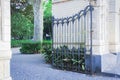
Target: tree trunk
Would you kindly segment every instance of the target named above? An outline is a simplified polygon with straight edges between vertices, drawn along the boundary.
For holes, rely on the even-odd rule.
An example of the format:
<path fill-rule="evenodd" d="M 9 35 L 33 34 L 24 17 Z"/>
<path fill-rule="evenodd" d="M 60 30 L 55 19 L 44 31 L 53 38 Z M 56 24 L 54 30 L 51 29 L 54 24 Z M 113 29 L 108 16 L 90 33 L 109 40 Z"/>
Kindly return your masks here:
<path fill-rule="evenodd" d="M 34 36 L 33 37 L 34 41 L 41 41 L 42 43 L 43 37 L 43 17 L 42 4 L 42 0 L 34 0 L 33 4 L 34 14 Z"/>

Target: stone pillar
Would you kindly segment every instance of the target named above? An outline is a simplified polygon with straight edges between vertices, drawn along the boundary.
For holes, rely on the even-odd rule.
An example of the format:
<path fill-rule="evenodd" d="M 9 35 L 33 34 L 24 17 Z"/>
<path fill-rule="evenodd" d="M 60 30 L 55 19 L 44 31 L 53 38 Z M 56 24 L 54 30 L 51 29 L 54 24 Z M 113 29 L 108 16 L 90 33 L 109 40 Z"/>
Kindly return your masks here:
<path fill-rule="evenodd" d="M 10 0 L 0 0 L 0 22 L 1 20 L 0 25 L 0 31 L 1 29 L 0 34 L 0 80 L 11 80 L 10 73 L 10 63 L 11 53 L 10 40 L 11 36 L 10 38 L 10 28 L 11 30 L 10 25 Z"/>
<path fill-rule="evenodd" d="M 108 27 L 109 32 L 108 30 L 109 34 L 108 37 L 109 35 L 108 41 L 109 39 L 109 50 L 111 54 L 113 54 L 111 58 L 111 61 L 115 63 L 113 65 L 117 66 L 115 65 L 117 65 L 117 61 L 119 61 L 120 64 L 120 60 L 117 60 L 117 53 L 119 56 L 120 50 L 120 19 L 119 21 L 120 18 L 119 13 L 120 5 L 119 7 L 120 1 L 118 0 L 108 0 L 109 2 L 108 1 L 109 7 L 108 12 L 109 10 L 108 14 L 109 12 L 108 17 L 108 25 L 109 29 Z"/>
<path fill-rule="evenodd" d="M 115 39 L 116 49 L 116 53 L 120 53 L 120 7 L 119 3 L 120 5 L 120 0 L 115 0 L 116 5 L 115 8 L 116 8 L 115 11 L 116 9 L 115 13 L 116 11 L 115 18 Z"/>
<path fill-rule="evenodd" d="M 120 52 L 120 48 L 119 50 L 120 46 L 119 48 L 120 44 L 120 37 L 119 39 L 120 35 L 119 37 L 120 32 L 118 31 L 120 30 L 119 27 L 119 7 L 120 1 L 118 0 L 109 0 L 109 24 L 108 22 L 109 26 L 109 49 L 111 53 L 116 53 Z"/>
<path fill-rule="evenodd" d="M 113 46 L 111 51 L 114 53 L 117 53 L 117 56 L 116 56 L 118 60 L 117 61 L 117 66 L 119 64 L 120 66 L 120 4 L 119 6 L 120 2 L 119 0 L 114 0 L 115 2 L 115 10 L 114 15 L 115 19 L 114 17 L 115 25 L 116 26 L 113 26 L 115 31 L 114 35 L 115 33 L 114 37 L 115 35 L 115 41 L 114 41 L 112 46 Z"/>
<path fill-rule="evenodd" d="M 108 31 L 107 27 L 108 29 L 107 22 L 107 17 L 108 13 L 107 11 L 108 7 L 107 0 L 97 0 L 96 3 L 93 4 L 94 8 L 93 15 L 93 23 L 92 21 L 93 27 L 93 33 L 92 31 L 93 38 L 93 42 L 92 49 L 93 47 L 92 51 L 93 49 L 92 58 L 92 68 L 93 72 L 101 72 L 108 68 L 109 66 L 110 68 L 110 64 L 109 57 L 106 55 L 109 55 L 108 44 Z"/>

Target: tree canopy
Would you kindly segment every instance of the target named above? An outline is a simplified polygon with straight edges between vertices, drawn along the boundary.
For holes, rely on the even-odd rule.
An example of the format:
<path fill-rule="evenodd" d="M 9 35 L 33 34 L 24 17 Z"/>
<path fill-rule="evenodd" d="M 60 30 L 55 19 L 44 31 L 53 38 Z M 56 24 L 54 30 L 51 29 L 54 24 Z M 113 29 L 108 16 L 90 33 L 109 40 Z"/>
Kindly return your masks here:
<path fill-rule="evenodd" d="M 29 30 L 32 32 L 32 35 L 34 30 L 34 37 L 34 39 L 36 35 L 36 40 L 42 40 L 43 34 L 43 32 L 44 31 L 44 38 L 46 35 L 47 34 L 51 35 L 51 21 L 52 11 L 51 13 L 52 5 L 52 0 L 46 0 L 42 2 L 42 0 L 11 0 L 11 13 L 12 17 L 13 17 L 11 21 L 12 21 L 12 38 L 14 34 L 15 35 L 18 35 L 15 33 L 19 32 L 20 34 L 20 30 L 18 31 L 13 30 L 16 29 L 15 26 L 21 28 L 26 27 L 27 30 L 28 26 L 27 28 L 25 24 L 28 24 L 28 21 L 30 25 L 34 26 L 34 29 L 33 28 L 29 28 L 33 30 Z M 17 23 L 17 21 L 19 18 L 20 20 Z M 43 29 L 43 25 L 44 26 L 44 30 Z M 25 19 L 26 20 L 23 20 L 21 19 Z M 43 13 L 42 11 L 43 8 Z M 43 21 L 44 18 L 44 22 Z M 44 23 L 44 25 L 42 24 Z M 24 18 L 23 17 L 24 15 Z"/>
<path fill-rule="evenodd" d="M 49 35 L 49 38 L 52 34 L 52 23 L 51 25 L 52 21 L 52 0 L 48 0 L 43 3 L 44 9 L 44 40 L 46 38 L 46 34 Z"/>
<path fill-rule="evenodd" d="M 11 24 L 12 26 L 11 32 L 12 38 L 17 39 L 28 39 L 32 37 L 33 35 L 33 25 L 30 20 L 23 15 L 24 14 L 18 13 L 14 13 L 11 18 L 12 20 Z"/>
<path fill-rule="evenodd" d="M 12 39 L 30 39 L 33 35 L 33 18 L 34 20 L 33 14 L 33 10 L 32 5 L 29 4 L 25 1 L 27 0 L 11 0 L 11 35 Z"/>

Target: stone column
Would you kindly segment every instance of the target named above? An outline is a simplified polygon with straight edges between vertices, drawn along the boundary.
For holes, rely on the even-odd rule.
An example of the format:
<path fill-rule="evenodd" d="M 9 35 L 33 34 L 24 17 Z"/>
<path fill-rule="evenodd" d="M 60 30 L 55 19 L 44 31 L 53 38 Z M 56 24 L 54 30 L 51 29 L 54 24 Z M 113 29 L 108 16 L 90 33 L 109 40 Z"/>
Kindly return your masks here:
<path fill-rule="evenodd" d="M 108 31 L 107 27 L 108 29 L 107 22 L 107 17 L 108 13 L 107 11 L 108 7 L 107 0 L 97 0 L 96 3 L 93 4 L 94 8 L 93 15 L 93 23 L 92 21 L 93 27 L 92 37 L 93 35 L 92 39 L 93 39 L 92 51 L 93 49 L 92 58 L 92 71 L 95 72 L 101 72 L 108 68 L 109 66 L 110 68 L 110 64 L 109 57 L 106 55 L 109 55 L 108 44 Z"/>
<path fill-rule="evenodd" d="M 111 56 L 113 57 L 111 58 L 114 58 L 114 60 L 111 60 L 113 62 L 114 61 L 114 64 L 116 67 L 117 63 L 116 65 L 117 61 L 119 61 L 120 64 L 120 60 L 118 60 L 117 59 L 117 53 L 119 56 L 120 50 L 120 19 L 119 21 L 120 17 L 119 13 L 120 5 L 119 7 L 120 1 L 118 0 L 109 0 L 108 4 L 109 2 L 109 10 L 108 8 L 109 12 L 108 25 L 109 29 L 108 27 L 109 31 L 108 30 L 109 34 L 108 36 L 109 36 L 108 40 L 109 38 L 109 50 L 111 54 L 115 54 Z"/>
<path fill-rule="evenodd" d="M 117 66 L 119 64 L 120 66 L 120 4 L 119 6 L 120 2 L 119 0 L 115 0 L 115 14 L 114 12 L 115 19 L 114 17 L 115 24 L 114 28 L 115 32 L 114 35 L 115 33 L 115 41 L 114 41 L 112 46 L 114 47 L 111 47 L 115 50 L 110 50 L 114 53 L 117 53 L 117 56 L 116 56 L 118 60 L 117 61 Z"/>
<path fill-rule="evenodd" d="M 120 46 L 120 35 L 119 37 L 120 33 L 119 30 L 120 32 L 119 23 L 119 10 L 120 6 L 119 8 L 120 1 L 118 0 L 109 0 L 109 24 L 108 22 L 109 26 L 109 49 L 111 53 L 116 53 L 120 52 L 120 48 L 119 50 Z"/>
<path fill-rule="evenodd" d="M 0 21 L 1 21 L 0 24 L 0 31 L 1 29 L 0 34 L 0 38 L 1 36 L 0 41 L 0 80 L 11 80 L 10 73 L 10 63 L 11 53 L 10 40 L 11 36 L 10 38 L 10 28 L 11 30 L 10 25 L 10 0 L 0 0 L 0 9 L 1 7 L 0 16 L 1 14 Z"/>

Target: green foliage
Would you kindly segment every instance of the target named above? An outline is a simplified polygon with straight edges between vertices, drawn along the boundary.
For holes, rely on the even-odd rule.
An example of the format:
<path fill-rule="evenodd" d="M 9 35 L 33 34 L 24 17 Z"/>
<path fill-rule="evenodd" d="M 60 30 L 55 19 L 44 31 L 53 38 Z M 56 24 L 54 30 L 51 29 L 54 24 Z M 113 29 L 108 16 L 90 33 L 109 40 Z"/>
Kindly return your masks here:
<path fill-rule="evenodd" d="M 11 0 L 11 14 L 13 14 L 15 12 L 21 12 L 21 13 L 25 10 L 28 5 L 29 5 L 27 0 Z"/>
<path fill-rule="evenodd" d="M 52 45 L 52 40 L 43 40 L 42 46 L 43 44 L 43 46 L 46 45 Z"/>
<path fill-rule="evenodd" d="M 33 6 L 29 4 L 28 4 L 24 10 L 24 11 L 21 12 L 22 14 L 26 16 L 26 18 L 27 18 L 33 23 L 34 23 L 34 19 Z"/>
<path fill-rule="evenodd" d="M 52 63 L 52 46 L 51 42 L 43 42 L 42 47 L 42 53 L 44 54 L 45 60 L 47 63 Z"/>
<path fill-rule="evenodd" d="M 33 6 L 29 4 L 27 0 L 11 0 L 11 27 L 12 27 L 11 31 L 12 39 L 28 39 L 32 37 L 33 35 L 33 29 L 34 27 L 33 22 L 34 18 L 33 13 Z"/>
<path fill-rule="evenodd" d="M 21 47 L 22 46 L 22 42 L 23 43 L 33 42 L 30 40 L 11 40 L 11 47 Z"/>
<path fill-rule="evenodd" d="M 24 42 L 26 43 L 22 43 L 22 48 L 21 46 L 20 52 L 23 54 L 31 54 L 40 53 L 41 47 L 41 42 L 26 42 L 28 43 Z"/>
<path fill-rule="evenodd" d="M 52 16 L 52 0 L 47 0 L 49 1 L 45 1 L 43 4 L 44 8 L 44 17 L 48 17 Z"/>
<path fill-rule="evenodd" d="M 34 41 L 30 40 L 16 40 L 12 39 L 11 42 L 11 47 L 21 47 L 22 45 L 22 43 L 29 43 Z M 52 41 L 50 40 L 43 40 L 43 44 L 45 45 L 50 44 L 52 44 Z"/>
<path fill-rule="evenodd" d="M 40 41 L 35 42 L 31 40 L 12 40 L 12 44 L 11 42 L 12 46 L 13 47 L 17 47 L 15 46 L 20 47 L 22 48 L 20 50 L 22 54 L 30 54 L 44 52 L 45 54 L 48 53 L 46 54 L 51 53 L 48 51 L 51 51 L 51 47 L 52 41 L 45 40 L 41 43 Z M 51 56 L 47 56 L 49 57 Z M 45 58 L 46 58 L 46 57 L 45 56 Z M 50 59 L 51 58 L 49 58 L 49 59 Z"/>
<path fill-rule="evenodd" d="M 42 46 L 43 44 L 42 51 L 44 53 L 45 59 L 47 63 L 52 63 L 52 59 L 53 61 L 55 66 L 60 68 L 64 68 L 66 70 L 71 70 L 76 67 L 79 66 L 80 68 L 81 66 L 80 71 L 85 71 L 85 65 L 84 50 L 84 46 L 83 48 L 84 44 L 81 44 L 81 48 L 78 49 L 74 48 L 70 49 L 66 46 L 61 46 L 60 48 L 54 49 L 53 50 L 53 55 L 52 52 L 52 48 L 51 43 L 43 43 Z M 79 50 L 79 55 L 78 53 Z"/>
<path fill-rule="evenodd" d="M 51 34 L 52 32 L 52 25 L 51 27 L 52 19 L 52 0 L 47 0 L 49 1 L 45 1 L 43 4 L 44 10 L 44 29 L 43 33 L 44 31 L 43 37 L 44 35 L 44 39 L 46 39 L 46 34 L 53 35 Z"/>
<path fill-rule="evenodd" d="M 61 68 L 65 69 L 66 70 L 73 70 L 74 67 L 74 69 L 79 66 L 80 67 L 80 71 L 84 71 L 85 69 L 85 63 L 84 52 L 84 48 L 82 47 L 78 49 L 74 48 L 70 49 L 66 46 L 60 46 L 62 47 L 53 50 L 53 61 L 55 66 Z"/>
<path fill-rule="evenodd" d="M 20 13 L 14 13 L 13 15 L 12 13 L 11 22 L 12 20 L 11 25 L 12 27 L 11 32 L 12 38 L 17 39 L 26 39 L 31 38 L 31 37 L 33 34 L 33 25 L 30 20 Z"/>
<path fill-rule="evenodd" d="M 20 14 L 25 16 L 25 18 L 26 18 L 30 21 L 31 21 L 32 26 L 34 23 L 34 18 L 33 11 L 34 13 L 33 9 L 33 5 L 29 4 L 28 1 L 29 0 L 11 0 L 11 12 L 12 16 L 16 15 L 20 13 Z M 50 35 L 50 39 L 51 37 L 52 33 L 51 35 L 52 31 L 51 25 L 52 21 L 51 19 L 52 15 L 52 0 L 46 0 L 48 1 L 44 1 L 43 3 L 44 13 L 43 11 L 44 15 L 44 28 L 43 35 L 45 40 L 46 38 L 46 34 Z M 13 22 L 11 23 L 15 23 L 15 21 L 17 22 L 19 20 L 15 20 L 14 22 L 14 20 L 10 20 Z M 32 28 L 31 32 L 32 34 L 34 30 Z M 19 33 L 22 33 L 20 30 Z M 17 37 L 17 34 L 13 34 L 16 35 Z M 18 32 L 15 30 L 14 30 L 14 31 Z M 20 26 L 19 28 L 21 28 Z M 17 8 L 18 7 L 20 8 Z"/>

